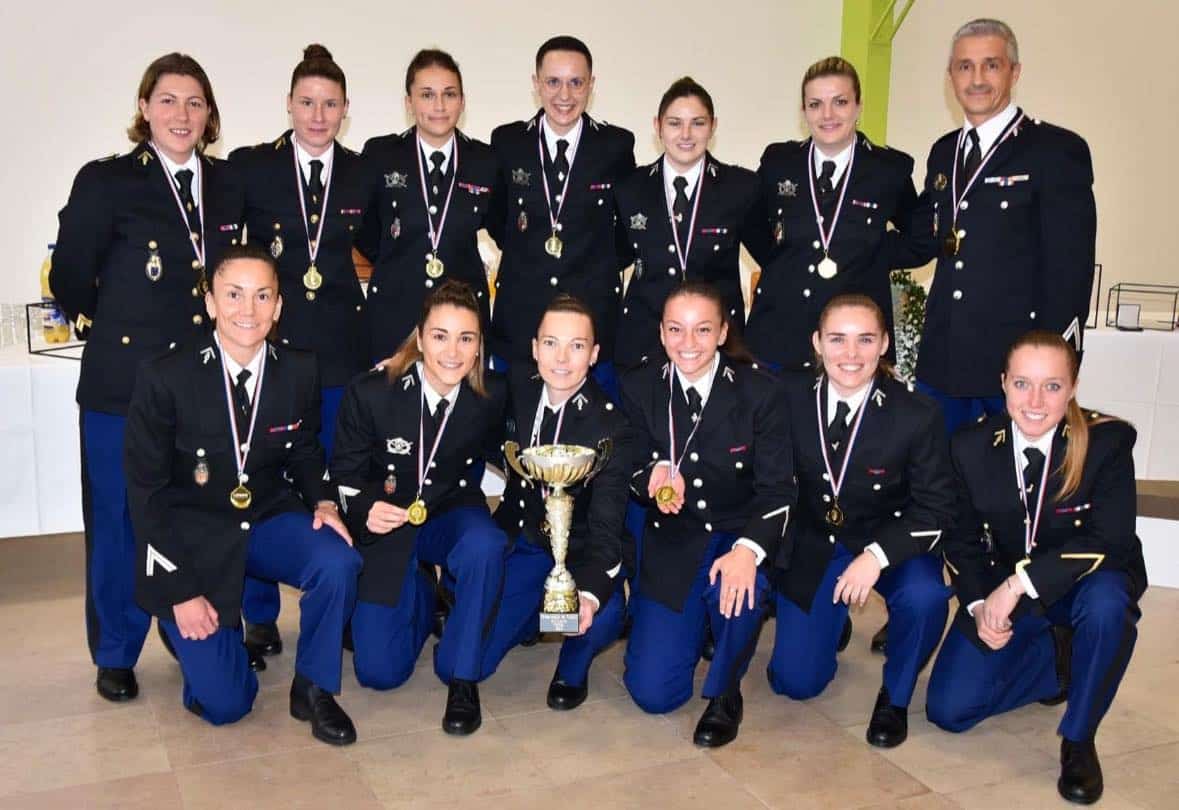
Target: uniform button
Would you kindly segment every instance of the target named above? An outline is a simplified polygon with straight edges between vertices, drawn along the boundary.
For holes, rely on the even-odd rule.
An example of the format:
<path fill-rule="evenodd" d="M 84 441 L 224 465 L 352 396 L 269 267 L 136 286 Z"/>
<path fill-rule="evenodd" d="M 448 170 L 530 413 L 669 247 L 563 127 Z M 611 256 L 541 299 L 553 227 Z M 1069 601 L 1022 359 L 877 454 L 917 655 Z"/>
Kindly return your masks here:
<path fill-rule="evenodd" d="M 150 240 L 148 243 L 148 248 L 151 250 L 156 250 L 158 247 L 158 243 L 154 240 Z"/>
<path fill-rule="evenodd" d="M 203 317 L 198 314 L 193 316 L 192 321 L 194 325 L 201 325 L 203 322 Z"/>
<path fill-rule="evenodd" d="M 1030 317 L 1031 319 L 1035 319 L 1036 317 L 1036 313 L 1037 312 L 1034 311 L 1030 312 Z"/>
<path fill-rule="evenodd" d="M 958 235 L 959 239 L 965 238 L 966 236 L 966 230 L 964 229 L 959 229 L 958 231 Z"/>
<path fill-rule="evenodd" d="M 811 292 L 809 288 L 803 290 L 803 296 L 809 298 L 811 294 Z"/>
<path fill-rule="evenodd" d="M 193 287 L 192 289 L 191 287 L 191 293 L 192 297 L 199 297 L 200 293 L 199 294 L 199 290 L 197 287 Z"/>
<path fill-rule="evenodd" d="M 308 301 L 312 301 L 316 300 L 316 292 L 308 290 L 305 295 L 305 296 Z"/>
<path fill-rule="evenodd" d="M 615 408 L 614 407 L 613 403 L 609 402 L 605 403 L 605 408 L 607 411 L 611 411 Z"/>
<path fill-rule="evenodd" d="M 459 484 L 460 488 L 468 486 L 467 485 L 467 483 L 466 479 L 460 479 Z"/>
<path fill-rule="evenodd" d="M 525 508 L 526 504 L 525 500 L 521 499 L 519 503 L 520 508 Z"/>
<path fill-rule="evenodd" d="M 562 198 L 562 194 L 555 194 L 554 197 L 555 201 L 560 202 Z"/>
<path fill-rule="evenodd" d="M 961 210 L 967 210 L 969 206 L 969 202 L 965 200 L 963 200 L 960 204 L 960 206 L 959 206 Z"/>
<path fill-rule="evenodd" d="M 735 463 L 735 468 L 738 469 L 743 469 L 743 462 L 739 461 L 738 461 L 736 462 Z"/>
<path fill-rule="evenodd" d="M 777 209 L 777 214 L 780 215 L 783 213 L 783 209 L 782 208 L 778 208 L 780 209 Z"/>
<path fill-rule="evenodd" d="M 829 535 L 829 541 L 832 545 L 836 542 L 835 537 L 834 535 Z"/>
<path fill-rule="evenodd" d="M 1082 525 L 1082 520 L 1080 519 L 1075 519 L 1074 522 L 1074 526 L 1077 527 L 1081 527 Z"/>
<path fill-rule="evenodd" d="M 128 336 L 122 336 L 121 341 L 122 345 L 128 345 L 130 342 L 130 337 Z"/>
<path fill-rule="evenodd" d="M 804 368 L 810 368 L 811 366 L 811 362 L 806 360 L 803 364 Z"/>
<path fill-rule="evenodd" d="M 478 206 L 474 206 L 473 211 L 475 213 L 477 213 L 479 209 L 478 210 Z"/>
<path fill-rule="evenodd" d="M 628 314 L 628 308 L 624 307 L 623 312 L 624 315 Z"/>
<path fill-rule="evenodd" d="M 433 205 L 429 206 L 429 212 L 432 216 L 437 214 L 437 206 Z"/>
<path fill-rule="evenodd" d="M 675 253 L 676 249 L 674 244 L 669 244 L 668 247 L 668 252 L 671 253 Z"/>
<path fill-rule="evenodd" d="M 282 338 L 282 343 L 285 345 L 289 345 L 289 338 Z"/>
<path fill-rule="evenodd" d="M 600 197 L 597 201 L 597 205 L 602 206 L 604 203 L 603 199 L 601 198 Z"/>
<path fill-rule="evenodd" d="M 961 260 L 957 260 L 955 263 L 955 269 L 963 269 L 965 263 Z"/>
<path fill-rule="evenodd" d="M 829 503 L 831 501 L 831 497 L 827 494 L 823 494 L 822 496 L 822 500 Z"/>
<path fill-rule="evenodd" d="M 432 485 L 432 483 L 431 479 L 427 478 L 423 480 L 423 484 L 427 486 Z"/>
<path fill-rule="evenodd" d="M 894 517 L 899 518 L 902 516 L 902 511 L 898 510 L 894 512 Z"/>
<path fill-rule="evenodd" d="M 370 292 L 377 292 L 377 286 L 375 285 L 370 285 Z"/>
<path fill-rule="evenodd" d="M 668 273 L 671 277 L 676 275 L 676 269 L 673 267 L 669 267 L 668 269 Z"/>
<path fill-rule="evenodd" d="M 524 525 L 524 520 L 520 520 L 518 524 L 518 525 L 521 529 Z"/>
<path fill-rule="evenodd" d="M 823 473 L 821 478 L 825 481 L 829 481 L 830 477 L 828 473 Z"/>
<path fill-rule="evenodd" d="M 689 457 L 692 462 L 696 462 L 699 460 L 699 456 L 697 452 L 694 451 L 690 453 Z"/>
<path fill-rule="evenodd" d="M 714 244 L 713 248 L 714 252 L 718 252 L 720 248 L 719 244 Z"/>
<path fill-rule="evenodd" d="M 1006 200 L 1002 200 L 1000 204 L 1000 208 L 1004 210 L 1008 209 L 1008 203 Z"/>
<path fill-rule="evenodd" d="M 240 525 L 241 530 L 246 531 L 250 530 L 250 523 L 247 521 L 243 521 Z"/>
<path fill-rule="evenodd" d="M 698 509 L 703 510 L 707 508 L 707 504 L 705 500 L 702 499 L 697 501 L 696 505 Z"/>
<path fill-rule="evenodd" d="M 759 286 L 756 290 L 756 293 L 760 295 L 762 291 L 762 290 Z"/>
<path fill-rule="evenodd" d="M 196 454 L 198 458 L 202 458 L 206 455 L 206 451 L 202 448 L 198 448 L 196 451 Z"/>
<path fill-rule="evenodd" d="M 554 276 L 550 278 L 550 285 L 555 287 L 558 283 L 558 278 Z"/>
<path fill-rule="evenodd" d="M 703 482 L 701 478 L 697 478 L 693 480 L 693 486 L 696 488 L 700 488 L 703 486 Z"/>
<path fill-rule="evenodd" d="M 470 466 L 473 462 L 473 458 L 467 458 L 465 464 Z"/>
<path fill-rule="evenodd" d="M 285 445 L 285 449 L 291 449 L 292 447 L 292 442 L 286 442 Z"/>
<path fill-rule="evenodd" d="M 808 270 L 811 274 L 816 272 L 816 265 L 812 264 L 808 266 Z"/>
<path fill-rule="evenodd" d="M 614 289 L 615 294 L 621 293 L 620 292 L 620 288 L 616 286 Z"/>
<path fill-rule="evenodd" d="M 429 279 L 428 278 L 425 282 L 425 286 L 428 288 L 432 288 L 434 285 L 433 280 Z"/>
<path fill-rule="evenodd" d="M 873 490 L 878 491 L 881 489 L 881 484 L 877 483 L 873 485 Z"/>
<path fill-rule="evenodd" d="M 652 458 L 654 459 L 658 459 L 659 455 L 658 451 L 653 451 L 652 454 Z"/>
<path fill-rule="evenodd" d="M 394 464 L 390 464 L 386 466 L 388 470 L 393 471 L 395 470 L 395 466 Z"/>
<path fill-rule="evenodd" d="M 712 524 L 710 523 L 705 523 L 705 528 L 707 532 L 711 532 L 712 530 Z"/>
<path fill-rule="evenodd" d="M 523 205 L 524 201 L 524 198 L 523 197 L 519 197 L 518 199 L 518 203 L 519 205 Z"/>
<path fill-rule="evenodd" d="M 175 343 L 177 342 L 170 342 L 169 344 L 169 348 L 170 350 L 175 348 L 177 344 Z"/>
<path fill-rule="evenodd" d="M 821 248 L 821 244 L 819 240 L 814 240 L 812 243 L 812 247 L 817 250 Z"/>
<path fill-rule="evenodd" d="M 633 243 L 633 248 L 637 250 L 639 248 L 639 244 L 637 243 Z"/>
<path fill-rule="evenodd" d="M 963 296 L 963 292 L 960 290 L 954 290 L 952 297 L 956 300 L 961 300 Z"/>

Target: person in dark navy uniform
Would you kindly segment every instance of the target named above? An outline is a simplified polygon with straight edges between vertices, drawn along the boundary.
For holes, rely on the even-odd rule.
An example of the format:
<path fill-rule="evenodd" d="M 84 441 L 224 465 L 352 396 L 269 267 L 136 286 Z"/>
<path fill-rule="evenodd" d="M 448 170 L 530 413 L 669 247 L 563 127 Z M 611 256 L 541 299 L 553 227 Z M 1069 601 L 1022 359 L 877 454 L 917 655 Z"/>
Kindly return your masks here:
<path fill-rule="evenodd" d="M 337 485 L 346 520 L 365 562 L 352 624 L 355 674 L 361 685 L 382 690 L 396 688 L 409 678 L 434 621 L 433 565 L 444 565 L 454 578 L 454 605 L 434 653 L 434 672 L 450 687 L 442 727 L 450 734 L 471 734 L 482 724 L 477 683 L 495 670 L 488 666 L 489 626 L 496 610 L 504 580 L 509 540 L 492 518 L 480 486 L 484 460 L 499 457 L 505 422 L 506 385 L 502 377 L 484 369 L 479 303 L 474 290 L 461 282 L 447 279 L 426 298 L 419 324 L 391 358 L 348 385 L 341 408 L 331 474 Z"/>
<path fill-rule="evenodd" d="M 922 228 L 917 195 L 912 182 L 913 160 L 908 154 L 873 143 L 855 128 L 862 109 L 859 78 L 854 66 L 840 57 L 828 57 L 812 65 L 805 73 L 801 87 L 802 107 L 811 134 L 807 140 L 772 144 L 765 149 L 758 171 L 762 196 L 749 227 L 748 247 L 763 271 L 754 290 L 746 337 L 754 356 L 777 370 L 796 371 L 813 368 L 812 337 L 819 313 L 830 299 L 840 293 L 862 293 L 871 297 L 885 314 L 887 331 L 892 334 L 891 270 L 925 265 L 934 250 L 930 229 Z"/>
<path fill-rule="evenodd" d="M 842 294 L 831 299 L 821 314 L 812 343 L 822 370 L 817 380 L 794 374 L 787 381 L 790 436 L 799 491 L 798 503 L 778 558 L 776 638 L 767 673 L 774 691 L 798 700 L 816 697 L 833 679 L 837 671 L 836 651 L 851 605 L 863 606 L 874 587 L 885 599 L 892 619 L 883 679 L 865 736 L 877 747 L 899 746 L 907 738 L 907 710 L 918 676 L 938 644 L 946 622 L 950 592 L 944 581 L 938 545 L 954 518 L 955 493 L 940 412 L 935 402 L 892 378 L 884 359 L 888 340 L 883 313 L 870 297 L 860 294 Z"/>
<path fill-rule="evenodd" d="M 374 263 L 368 291 L 371 357 L 375 361 L 392 355 L 403 339 L 415 328 L 424 301 L 431 290 L 448 278 L 465 282 L 474 289 L 484 323 L 489 323 L 489 292 L 485 267 L 478 249 L 477 232 L 487 226 L 497 183 L 497 164 L 489 146 L 456 129 L 464 108 L 463 80 L 459 67 L 450 54 L 434 49 L 418 51 L 406 72 L 406 105 L 416 123 L 409 131 L 369 139 L 364 148 L 376 186 L 376 202 L 368 212 L 359 248 Z"/>
<path fill-rule="evenodd" d="M 1013 31 L 1000 21 L 981 19 L 965 24 L 955 35 L 948 68 L 952 86 L 965 115 L 964 126 L 943 136 L 933 145 L 928 158 L 924 192 L 933 205 L 933 227 L 940 253 L 928 301 L 917 369 L 918 387 L 942 402 L 949 431 L 980 415 L 1001 413 L 1004 408 L 999 383 L 1005 349 L 1024 331 L 1042 327 L 1065 335 L 1080 352 L 1094 273 L 1096 222 L 1092 166 L 1088 146 L 1079 135 L 1033 118 L 1012 103 L 1010 94 L 1020 74 L 1018 47 Z"/>
<path fill-rule="evenodd" d="M 588 373 L 600 350 L 595 341 L 592 314 L 583 303 L 565 293 L 551 300 L 543 315 L 532 349 L 538 372 L 517 365 L 511 372 L 512 428 L 508 436 L 522 448 L 550 444 L 577 445 L 599 450 L 606 441 L 607 461 L 591 480 L 570 490 L 574 499 L 567 565 L 578 588 L 580 612 L 578 634 L 565 638 L 546 701 L 555 710 L 571 710 L 582 704 L 588 695 L 588 673 L 593 657 L 619 637 L 626 612 L 621 575 L 623 518 L 627 501 L 636 435 L 621 412 Z M 538 613 L 541 608 L 544 582 L 554 563 L 547 535 L 544 488 L 512 475 L 494 518 L 509 536 L 517 538 L 507 564 L 504 591 L 492 633 L 492 646 L 501 657 L 526 638 L 539 632 Z"/>
<path fill-rule="evenodd" d="M 369 200 L 371 178 L 360 157 L 334 140 L 348 111 L 345 75 L 322 45 L 309 45 L 293 72 L 287 106 L 293 127 L 274 141 L 235 150 L 229 158 L 245 187 L 247 238 L 267 248 L 278 264 L 286 311 L 278 327 L 278 344 L 313 351 L 319 361 L 321 393 L 320 441 L 329 457 L 332 449 L 336 414 L 346 382 L 369 367 L 363 295 L 352 259 L 352 247 Z M 271 655 L 280 652 L 283 644 L 276 625 L 280 604 L 277 584 L 247 577 L 242 607 L 247 624 L 246 642 L 256 654 Z"/>
<path fill-rule="evenodd" d="M 707 626 L 711 627 L 716 647 L 701 693 L 710 701 L 695 729 L 694 742 L 703 747 L 720 747 L 735 739 L 744 714 L 740 683 L 755 648 L 770 588 L 766 571 L 773 565 L 795 498 L 786 405 L 781 383 L 746 363 L 743 348 L 729 345 L 728 308 L 720 292 L 703 282 L 689 281 L 672 292 L 665 304 L 660 332 L 668 361 L 632 371 L 623 377 L 624 409 L 641 436 L 631 491 L 650 505 L 640 546 L 638 587 L 633 595 L 633 623 L 625 658 L 624 684 L 638 706 L 652 713 L 670 712 L 689 700 Z"/>
<path fill-rule="evenodd" d="M 928 719 L 947 731 L 961 732 L 994 715 L 1037 701 L 1052 706 L 1068 700 L 1058 728 L 1061 739 L 1060 794 L 1067 800 L 1088 805 L 1100 799 L 1104 782 L 1093 738 L 1110 706 L 1135 647 L 1138 603 L 1147 586 L 1142 547 L 1135 533 L 1136 491 L 1132 451 L 1137 433 L 1126 422 L 1094 412 L 1084 412 L 1074 399 L 1080 362 L 1072 346 L 1054 331 L 1037 330 L 1021 336 L 1008 352 L 1002 381 L 1007 413 L 984 418 L 952 437 L 951 450 L 960 496 L 958 522 L 945 541 L 945 560 L 958 596 L 959 609 L 934 666 L 928 690 Z"/>
<path fill-rule="evenodd" d="M 127 418 L 125 459 L 130 507 L 138 541 L 135 565 L 139 604 L 158 619 L 184 677 L 183 705 L 215 726 L 236 721 L 250 711 L 259 683 L 249 665 L 240 622 L 240 604 L 244 575 L 253 574 L 302 588 L 299 648 L 290 694 L 290 714 L 308 722 L 316 739 L 339 746 L 356 741 L 355 727 L 332 695 L 340 690 L 343 625 L 353 606 L 361 563 L 324 481 L 324 455 L 317 439 L 320 389 L 315 357 L 310 353 L 267 344 L 266 338 L 282 310 L 277 265 L 263 246 L 228 247 L 214 272 L 205 303 L 216 333 L 200 343 L 179 347 L 141 366 Z"/>
<path fill-rule="evenodd" d="M 189 56 L 173 52 L 154 61 L 143 74 L 138 91 L 138 112 L 128 134 L 136 146 L 128 155 L 86 164 L 76 177 L 67 203 L 62 210 L 49 284 L 55 296 L 80 333 L 90 334 L 83 354 L 77 397 L 80 410 L 83 508 L 86 543 L 86 624 L 91 656 L 98 669 L 97 692 L 109 700 L 129 700 L 139 694 L 134 670 L 151 618 L 134 603 L 134 535 L 128 511 L 122 455 L 126 416 L 138 365 L 174 345 L 190 345 L 205 336 L 205 269 L 241 237 L 242 193 L 226 164 L 203 153 L 219 136 L 220 120 L 210 81 L 201 66 Z"/>
<path fill-rule="evenodd" d="M 731 328 L 740 331 L 745 313 L 740 276 L 741 231 L 757 199 L 757 177 L 752 171 L 717 161 L 706 149 L 717 125 L 713 101 L 707 90 L 686 76 L 674 82 L 661 99 L 654 126 L 665 152 L 657 161 L 634 172 L 616 187 L 617 212 L 628 233 L 629 258 L 634 262 L 632 276 L 623 296 L 614 362 L 622 369 L 634 367 L 653 357 L 661 363 L 664 355 L 658 336 L 665 298 L 683 280 L 701 280 L 713 284 L 724 296 Z"/>
<path fill-rule="evenodd" d="M 617 381 L 613 363 L 621 287 L 625 232 L 614 206 L 614 187 L 635 168 L 633 133 L 591 118 L 584 112 L 594 87 L 592 56 L 586 44 L 572 36 L 551 37 L 538 49 L 533 84 L 543 106 L 532 118 L 496 127 L 491 137 L 504 189 L 490 227 L 502 251 L 497 278 L 497 297 L 489 341 L 497 369 L 518 361 L 531 365 L 530 346 L 544 309 L 554 296 L 565 291 L 584 301 L 593 313 L 601 356 L 592 373 L 611 397 L 617 399 Z"/>

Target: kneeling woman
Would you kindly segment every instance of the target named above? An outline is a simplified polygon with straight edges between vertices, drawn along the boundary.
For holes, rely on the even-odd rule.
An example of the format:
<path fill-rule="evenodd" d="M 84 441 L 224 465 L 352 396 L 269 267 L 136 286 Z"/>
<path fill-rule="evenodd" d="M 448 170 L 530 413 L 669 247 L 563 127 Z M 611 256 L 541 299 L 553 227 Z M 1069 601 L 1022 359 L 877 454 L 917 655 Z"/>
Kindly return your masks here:
<path fill-rule="evenodd" d="M 687 282 L 671 292 L 664 306 L 659 333 L 669 361 L 637 370 L 623 380 L 623 398 L 628 415 L 641 436 L 636 461 L 648 463 L 634 474 L 632 492 L 649 502 L 642 538 L 637 592 L 633 598 L 633 625 L 626 654 L 624 683 L 637 704 L 648 712 L 669 712 L 692 697 L 694 671 L 700 658 L 707 626 L 715 637 L 715 651 L 702 692 L 710 701 L 694 732 L 695 744 L 710 747 L 725 745 L 736 737 L 744 708 L 739 685 L 755 647 L 770 583 L 763 570 L 774 560 L 795 497 L 785 407 L 779 382 L 743 363 L 743 351 L 723 351 L 730 328 L 726 303 L 717 289 L 700 282 Z"/>
<path fill-rule="evenodd" d="M 919 673 L 936 647 L 945 626 L 949 593 L 943 578 L 937 545 L 952 520 L 955 495 L 940 410 L 931 399 L 913 392 L 889 375 L 882 359 L 889 347 L 884 317 L 876 302 L 864 295 L 846 294 L 833 297 L 822 311 L 812 341 L 823 371 L 817 380 L 798 374 L 787 381 L 794 463 L 799 489 L 798 506 L 788 533 L 789 554 L 779 560 L 776 637 L 768 675 L 774 691 L 798 700 L 818 696 L 836 675 L 836 653 L 851 604 L 863 606 L 874 587 L 885 599 L 890 614 L 890 631 L 883 680 L 867 731 L 868 742 L 879 747 L 899 746 L 907 737 L 907 709 Z"/>
<path fill-rule="evenodd" d="M 435 652 L 435 672 L 450 687 L 443 727 L 448 733 L 468 734 L 482 723 L 476 682 L 483 678 L 487 642 L 484 629 L 497 609 L 509 540 L 493 521 L 480 485 L 485 449 L 492 447 L 497 457 L 503 433 L 506 387 L 501 378 L 483 372 L 479 303 L 473 291 L 462 282 L 445 282 L 426 300 L 419 324 L 390 359 L 349 385 L 342 401 L 330 473 L 339 488 L 347 524 L 356 537 L 364 563 L 352 625 L 355 673 L 362 686 L 390 690 L 408 679 L 432 626 L 435 591 L 430 577 L 419 566 L 444 565 L 456 579 L 454 607 Z"/>
<path fill-rule="evenodd" d="M 1062 740 L 1059 791 L 1068 800 L 1088 804 L 1100 798 L 1104 784 L 1093 741 L 1098 725 L 1110 706 L 1135 646 L 1138 602 L 1147 585 L 1141 545 L 1135 533 L 1136 491 L 1132 450 L 1137 434 L 1126 422 L 1094 413 L 1084 414 L 1075 399 L 1079 361 L 1070 344 L 1054 333 L 1035 330 L 1018 339 L 1008 354 L 1003 381 L 1007 412 L 963 430 L 952 439 L 952 458 L 960 488 L 960 520 L 945 545 L 946 562 L 958 594 L 960 610 L 935 663 L 928 692 L 928 719 L 948 731 L 961 732 L 994 715 L 1037 701 L 1052 705 L 1067 699 L 1068 705 L 1058 728 Z"/>
<path fill-rule="evenodd" d="M 588 372 L 599 356 L 592 315 L 584 303 L 565 293 L 554 298 L 544 311 L 532 349 L 539 373 L 514 365 L 511 374 L 511 400 L 515 428 L 511 438 L 523 447 L 551 444 L 572 444 L 596 449 L 604 439 L 610 443 L 608 460 L 594 478 L 572 490 L 574 501 L 567 565 L 579 590 L 580 614 L 577 634 L 565 639 L 546 702 L 555 710 L 575 709 L 588 695 L 588 673 L 593 657 L 620 635 L 625 611 L 621 576 L 621 544 L 635 436 L 625 417 Z M 517 478 L 508 482 L 505 496 L 494 517 L 509 536 L 519 536 L 508 561 L 503 599 L 490 637 L 496 663 L 525 637 L 536 633 L 544 582 L 553 564 L 546 527 L 545 488 Z"/>

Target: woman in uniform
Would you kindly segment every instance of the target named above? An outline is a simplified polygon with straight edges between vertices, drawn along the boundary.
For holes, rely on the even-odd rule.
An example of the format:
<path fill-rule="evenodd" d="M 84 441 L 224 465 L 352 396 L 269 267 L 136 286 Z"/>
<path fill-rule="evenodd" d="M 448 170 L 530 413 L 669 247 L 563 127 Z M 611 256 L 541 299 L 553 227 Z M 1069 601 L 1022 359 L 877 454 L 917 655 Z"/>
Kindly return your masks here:
<path fill-rule="evenodd" d="M 455 603 L 434 654 L 435 673 L 450 688 L 442 728 L 451 734 L 470 734 L 482 724 L 477 682 L 484 678 L 489 639 L 484 632 L 499 602 L 509 539 L 493 520 L 480 486 L 484 458 L 499 458 L 506 406 L 506 386 L 499 376 L 485 371 L 479 299 L 469 285 L 446 280 L 426 299 L 418 325 L 390 358 L 348 386 L 341 405 L 331 477 L 338 486 L 347 524 L 365 561 L 352 626 L 355 674 L 360 684 L 377 689 L 392 689 L 407 681 L 433 624 L 434 582 L 419 566 L 445 565 L 455 581 Z"/>
<path fill-rule="evenodd" d="M 710 701 L 695 730 L 694 741 L 704 747 L 722 746 L 736 738 L 744 710 L 740 682 L 755 647 L 770 584 L 765 572 L 774 559 L 795 498 L 785 404 L 780 383 L 743 362 L 747 356 L 732 340 L 727 302 L 719 291 L 703 282 L 689 281 L 674 289 L 664 304 L 660 333 L 667 360 L 632 372 L 623 381 L 624 408 L 640 436 L 631 491 L 648 503 L 632 609 L 633 623 L 626 652 L 624 682 L 634 701 L 647 712 L 670 712 L 690 699 L 707 625 L 715 637 L 715 652 L 701 693 Z"/>
<path fill-rule="evenodd" d="M 786 380 L 794 471 L 799 485 L 798 501 L 778 563 L 776 636 L 768 673 L 773 691 L 800 700 L 818 696 L 835 676 L 837 650 L 851 605 L 863 606 L 874 587 L 884 598 L 892 618 L 883 679 L 867 731 L 867 742 L 880 747 L 899 746 L 907 737 L 907 709 L 919 673 L 938 644 L 945 625 L 950 592 L 943 580 L 938 544 L 953 518 L 955 497 L 939 406 L 893 378 L 884 359 L 889 343 L 883 313 L 869 296 L 845 293 L 830 300 L 821 313 L 811 342 L 821 371 L 817 379 L 796 373 Z"/>
<path fill-rule="evenodd" d="M 945 559 L 961 606 L 935 663 L 928 691 L 928 719 L 947 731 L 961 732 L 994 715 L 1037 701 L 1050 705 L 1068 701 L 1057 731 L 1062 737 L 1059 791 L 1066 800 L 1087 804 L 1099 800 L 1104 786 L 1094 741 L 1097 728 L 1111 704 L 1134 648 L 1140 600 L 1147 584 L 1141 545 L 1135 533 L 1136 491 L 1132 452 L 1137 433 L 1122 420 L 1082 410 L 1075 399 L 1079 360 L 1071 345 L 1052 331 L 1032 331 L 1018 339 L 1007 354 L 1003 384 L 1007 414 L 993 416 L 954 435 L 950 445 L 959 488 L 959 518 L 945 545 Z"/>
<path fill-rule="evenodd" d="M 277 262 L 286 307 L 278 329 L 278 344 L 313 351 L 318 359 L 322 392 L 320 439 L 329 457 L 332 452 L 336 415 L 346 382 L 370 367 L 364 299 L 352 259 L 352 248 L 371 195 L 371 178 L 361 157 L 335 141 L 348 109 L 345 75 L 323 45 L 309 45 L 292 73 L 287 105 L 292 127 L 273 141 L 234 150 L 229 159 L 243 182 L 246 204 L 245 215 L 250 241 L 267 247 Z M 280 653 L 282 644 L 276 622 L 280 607 L 277 584 L 247 578 L 242 608 L 247 622 L 246 643 L 257 656 Z"/>
<path fill-rule="evenodd" d="M 664 354 L 659 340 L 659 328 L 666 296 L 684 280 L 702 280 L 716 287 L 724 299 L 731 328 L 739 329 L 744 324 L 745 309 L 741 286 L 739 257 L 742 229 L 757 201 L 758 180 L 754 172 L 717 161 L 707 150 L 717 124 L 711 95 L 689 76 L 676 80 L 663 95 L 653 127 L 665 151 L 654 163 L 638 168 L 615 190 L 619 214 L 629 236 L 633 272 L 622 302 L 615 361 L 621 369 L 636 367 L 649 358 L 661 363 Z"/>
<path fill-rule="evenodd" d="M 171 52 L 150 63 L 138 88 L 138 111 L 127 135 L 136 146 L 126 155 L 92 162 L 81 168 L 62 211 L 50 279 L 53 293 L 81 335 L 89 330 L 77 392 L 80 414 L 83 508 L 86 539 L 86 621 L 91 656 L 98 669 L 97 690 L 108 701 L 130 700 L 139 693 L 134 670 L 151 618 L 134 601 L 135 542 L 128 510 L 123 455 L 126 416 L 137 369 L 144 360 L 175 345 L 192 343 L 205 336 L 205 267 L 215 265 L 223 249 L 239 241 L 243 197 L 226 164 L 203 153 L 220 135 L 219 113 L 207 74 L 191 56 Z"/>
<path fill-rule="evenodd" d="M 745 336 L 755 357 L 777 369 L 792 371 L 812 368 L 811 338 L 820 311 L 837 293 L 854 292 L 868 294 L 885 314 L 888 333 L 892 332 L 890 270 L 921 266 L 935 254 L 933 230 L 920 223 L 918 200 L 911 178 L 914 161 L 907 154 L 873 143 L 856 129 L 861 110 L 859 78 L 853 65 L 839 57 L 830 57 L 813 64 L 804 74 L 801 91 L 802 107 L 811 135 L 807 140 L 772 144 L 764 151 L 758 171 L 761 201 L 754 213 L 749 248 L 763 270 L 754 296 Z"/>
<path fill-rule="evenodd" d="M 477 236 L 490 210 L 497 169 L 490 147 L 456 129 L 464 108 L 463 80 L 459 67 L 450 53 L 434 49 L 418 51 L 405 72 L 406 105 L 415 125 L 403 133 L 371 138 L 363 149 L 377 188 L 376 201 L 368 213 L 360 249 L 374 264 L 367 295 L 373 359 L 391 356 L 402 337 L 413 330 L 427 294 L 446 279 L 462 280 L 473 289 L 484 325 L 489 321 L 489 293 L 484 264 L 479 253 Z"/>

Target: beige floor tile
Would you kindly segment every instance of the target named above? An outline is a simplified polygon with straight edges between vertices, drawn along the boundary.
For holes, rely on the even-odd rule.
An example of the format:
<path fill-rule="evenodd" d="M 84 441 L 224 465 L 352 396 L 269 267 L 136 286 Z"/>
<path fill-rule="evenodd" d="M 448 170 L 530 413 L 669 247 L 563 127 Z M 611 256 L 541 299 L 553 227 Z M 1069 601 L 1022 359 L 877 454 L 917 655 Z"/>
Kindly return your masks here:
<path fill-rule="evenodd" d="M 530 648 L 518 647 L 510 651 L 493 676 L 479 685 L 484 708 L 498 718 L 545 709 L 547 691 L 555 670 L 560 650 L 560 642 L 544 641 Z M 627 695 L 617 675 L 605 665 L 600 655 L 590 669 L 588 703 L 618 698 Z M 602 655 L 608 655 L 610 651 L 604 651 Z M 621 642 L 614 647 L 624 646 Z"/>
<path fill-rule="evenodd" d="M 1155 722 L 1151 717 L 1128 708 L 1116 700 L 1102 722 L 1097 737 L 1098 751 L 1103 756 L 1111 756 L 1179 741 L 1179 731 Z M 985 722 L 1016 736 L 1033 747 L 1055 757 L 1059 756 L 1060 742 L 1056 729 L 1065 707 L 1046 707 L 1035 704 L 986 720 Z"/>
<path fill-rule="evenodd" d="M 1179 744 L 1170 744 L 1112 757 L 1102 757 L 1102 766 L 1107 792 L 1111 790 L 1148 810 L 1171 810 L 1175 807 L 1179 793 Z"/>
<path fill-rule="evenodd" d="M 957 810 L 960 806 L 950 798 L 939 794 L 929 793 L 919 796 L 871 805 L 860 809 L 862 810 Z"/>
<path fill-rule="evenodd" d="M 1007 810 L 1040 810 L 1044 808 L 1067 808 L 1076 806 L 1060 797 L 1056 787 L 1059 774 L 1059 768 L 1046 771 L 1021 774 L 991 785 L 963 790 L 949 794 L 949 798 L 967 810 L 993 810 L 998 807 Z M 1099 807 L 1103 810 L 1135 810 L 1141 806 L 1110 789 L 1108 783 Z"/>
<path fill-rule="evenodd" d="M 42 792 L 19 794 L 0 799 L 0 810 L 28 810 L 33 807 L 39 810 L 183 810 L 183 804 L 175 774 L 168 772 L 151 774 L 85 785 L 80 785 Z"/>
<path fill-rule="evenodd" d="M 1175 695 L 1175 688 L 1179 681 L 1179 660 L 1160 661 L 1136 655 L 1114 701 L 1114 706 L 1132 711 L 1174 731 L 1179 731 L 1179 700 Z"/>

